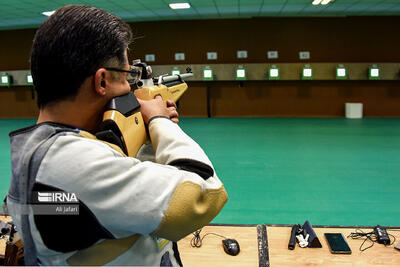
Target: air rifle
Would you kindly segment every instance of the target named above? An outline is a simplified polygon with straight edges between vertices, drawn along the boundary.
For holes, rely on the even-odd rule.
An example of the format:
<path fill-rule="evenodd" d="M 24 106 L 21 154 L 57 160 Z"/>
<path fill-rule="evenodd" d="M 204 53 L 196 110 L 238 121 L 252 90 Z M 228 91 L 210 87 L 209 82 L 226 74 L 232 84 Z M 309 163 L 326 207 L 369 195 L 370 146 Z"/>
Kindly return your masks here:
<path fill-rule="evenodd" d="M 124 153 L 131 157 L 135 157 L 141 147 L 149 138 L 140 110 L 140 105 L 137 99 L 146 100 L 154 99 L 156 95 L 161 95 L 166 106 L 167 100 L 178 101 L 188 87 L 184 79 L 194 76 L 188 67 L 187 73 L 180 75 L 162 75 L 158 77 L 152 77 L 152 68 L 145 63 L 137 59 L 133 65 L 138 71 L 138 76 L 135 81 L 131 81 L 133 89 L 130 93 L 113 98 L 108 104 L 104 113 L 102 122 L 100 127 L 100 131 L 96 133 L 96 137 L 101 140 L 114 144 L 120 147 Z"/>

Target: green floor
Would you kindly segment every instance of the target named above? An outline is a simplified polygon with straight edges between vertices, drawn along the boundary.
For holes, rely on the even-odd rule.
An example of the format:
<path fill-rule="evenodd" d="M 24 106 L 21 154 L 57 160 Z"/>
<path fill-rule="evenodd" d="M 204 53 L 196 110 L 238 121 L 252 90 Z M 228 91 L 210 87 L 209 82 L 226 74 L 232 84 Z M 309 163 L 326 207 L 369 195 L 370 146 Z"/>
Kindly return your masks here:
<path fill-rule="evenodd" d="M 336 119 L 285 119 L 263 118 L 182 118 L 180 124 L 183 129 L 198 142 L 209 155 L 220 178 L 224 183 L 230 198 L 227 204 L 214 223 L 249 224 L 265 223 L 270 224 L 282 224 L 303 223 L 306 219 L 315 225 L 371 225 L 400 226 L 400 123 L 400 119 L 366 119 L 358 120 Z M 4 196 L 9 185 L 10 172 L 8 134 L 10 130 L 32 124 L 35 120 L 0 120 L 0 155 L 1 159 L 0 172 L 3 178 L 0 184 L 0 193 Z"/>

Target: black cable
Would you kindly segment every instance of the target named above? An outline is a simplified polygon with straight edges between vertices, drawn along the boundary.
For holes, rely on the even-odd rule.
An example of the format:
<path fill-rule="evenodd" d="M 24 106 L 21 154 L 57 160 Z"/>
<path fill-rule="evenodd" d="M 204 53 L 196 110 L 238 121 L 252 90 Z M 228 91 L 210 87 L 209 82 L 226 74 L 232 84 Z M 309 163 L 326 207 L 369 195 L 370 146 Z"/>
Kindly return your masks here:
<path fill-rule="evenodd" d="M 375 233 L 373 232 L 364 233 L 361 229 L 356 229 L 354 233 L 350 233 L 347 237 L 347 238 L 358 239 L 362 239 L 364 236 L 365 238 L 360 246 L 359 250 L 362 251 L 364 251 L 372 247 L 377 240 L 376 239 Z M 372 243 L 371 245 L 365 248 L 363 248 L 364 245 L 367 240 L 371 241 Z"/>
<path fill-rule="evenodd" d="M 388 235 L 392 236 L 394 239 L 393 241 L 390 245 L 394 244 L 396 240 L 396 237 L 393 235 L 388 233 Z M 400 229 L 386 229 L 387 232 L 392 231 L 400 231 Z"/>
<path fill-rule="evenodd" d="M 366 237 L 360 246 L 359 250 L 362 252 L 374 246 L 375 242 L 372 238 L 371 236 L 366 236 Z M 371 245 L 367 247 L 363 248 L 363 246 L 367 240 L 370 240 L 371 241 Z"/>
<path fill-rule="evenodd" d="M 201 228 L 193 233 L 194 237 L 192 238 L 190 243 L 192 247 L 195 247 L 200 248 L 202 246 L 202 242 L 204 238 L 208 235 L 213 235 L 221 237 L 225 239 L 227 239 L 226 237 L 215 233 L 207 233 L 202 237 L 200 237 L 200 233 L 202 230 Z"/>
<path fill-rule="evenodd" d="M 377 237 L 375 232 L 374 231 L 366 233 L 365 233 L 360 229 L 356 229 L 354 233 L 350 233 L 347 237 L 347 238 L 358 239 L 365 237 L 359 249 L 360 251 L 364 251 L 372 247 L 377 241 Z M 371 241 L 372 243 L 371 245 L 365 248 L 363 248 L 363 246 L 367 240 Z M 388 233 L 388 235 L 393 237 L 393 241 L 388 245 L 393 245 L 396 240 L 396 237 L 393 235 Z M 385 229 L 388 231 L 393 231 L 390 229 Z"/>
<path fill-rule="evenodd" d="M 396 240 L 396 237 L 393 235 L 388 233 L 388 235 L 393 237 L 393 242 L 390 243 L 390 245 L 393 245 Z M 390 239 L 390 238 L 389 237 L 389 239 Z"/>

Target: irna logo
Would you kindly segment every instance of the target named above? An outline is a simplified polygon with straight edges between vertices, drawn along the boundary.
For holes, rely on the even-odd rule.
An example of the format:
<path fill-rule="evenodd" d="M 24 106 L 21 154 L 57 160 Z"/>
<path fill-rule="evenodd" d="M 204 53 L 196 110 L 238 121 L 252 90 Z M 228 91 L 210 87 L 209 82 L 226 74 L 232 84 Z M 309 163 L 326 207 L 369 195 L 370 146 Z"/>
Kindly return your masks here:
<path fill-rule="evenodd" d="M 76 197 L 75 193 L 59 192 L 38 192 L 38 201 L 41 202 L 61 203 L 78 203 L 77 197 Z"/>

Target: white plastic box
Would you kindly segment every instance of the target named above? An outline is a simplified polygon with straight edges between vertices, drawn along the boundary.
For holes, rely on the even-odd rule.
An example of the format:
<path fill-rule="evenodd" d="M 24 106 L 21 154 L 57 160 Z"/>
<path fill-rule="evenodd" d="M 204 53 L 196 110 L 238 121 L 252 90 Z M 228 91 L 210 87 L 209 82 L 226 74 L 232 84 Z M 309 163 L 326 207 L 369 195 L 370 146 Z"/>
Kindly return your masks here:
<path fill-rule="evenodd" d="M 363 117 L 363 104 L 361 103 L 346 103 L 345 106 L 345 114 L 346 118 L 357 119 L 359 119 Z"/>

